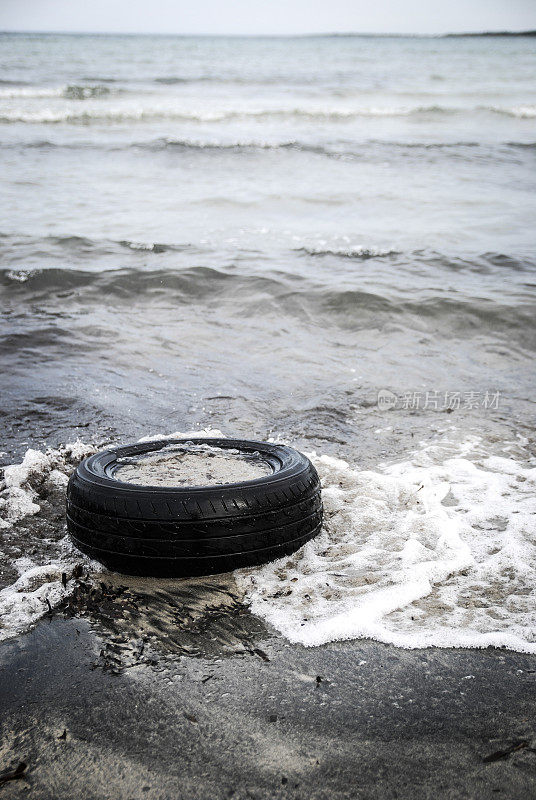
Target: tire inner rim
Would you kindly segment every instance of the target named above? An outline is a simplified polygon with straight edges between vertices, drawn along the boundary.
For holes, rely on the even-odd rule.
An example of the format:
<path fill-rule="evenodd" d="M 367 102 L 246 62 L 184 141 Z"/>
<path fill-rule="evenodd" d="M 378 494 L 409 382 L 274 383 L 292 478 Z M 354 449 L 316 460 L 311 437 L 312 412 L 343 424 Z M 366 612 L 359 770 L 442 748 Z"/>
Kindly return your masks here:
<path fill-rule="evenodd" d="M 180 444 L 174 444 L 138 455 L 118 458 L 112 473 L 115 480 L 126 483 L 144 486 L 160 486 L 165 487 L 222 485 L 253 480 L 272 474 L 275 468 L 258 452 L 247 452 L 232 448 L 223 448 L 188 441 Z"/>

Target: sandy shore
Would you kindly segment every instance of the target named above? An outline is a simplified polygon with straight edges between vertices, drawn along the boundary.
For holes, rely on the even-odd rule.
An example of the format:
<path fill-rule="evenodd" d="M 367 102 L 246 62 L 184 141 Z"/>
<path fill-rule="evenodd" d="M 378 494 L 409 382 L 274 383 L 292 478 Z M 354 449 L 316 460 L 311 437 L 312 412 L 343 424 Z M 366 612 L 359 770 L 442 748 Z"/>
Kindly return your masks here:
<path fill-rule="evenodd" d="M 215 592 L 225 594 L 225 587 L 205 586 L 202 613 L 187 608 L 178 624 L 180 636 L 169 636 L 169 628 L 154 622 L 150 635 L 137 639 L 134 634 L 141 618 L 147 631 L 152 599 L 167 606 L 166 597 L 155 590 L 133 593 L 117 586 L 82 589 L 94 599 L 75 599 L 61 612 L 42 619 L 30 633 L 0 645 L 0 715 L 2 730 L 0 771 L 19 769 L 22 776 L 0 785 L 1 798 L 88 799 L 265 798 L 488 798 L 493 796 L 524 799 L 536 793 L 536 657 L 502 650 L 401 650 L 371 641 L 352 641 L 308 649 L 290 644 L 235 602 L 229 592 L 225 603 L 213 603 Z M 169 623 L 180 606 L 170 603 Z"/>

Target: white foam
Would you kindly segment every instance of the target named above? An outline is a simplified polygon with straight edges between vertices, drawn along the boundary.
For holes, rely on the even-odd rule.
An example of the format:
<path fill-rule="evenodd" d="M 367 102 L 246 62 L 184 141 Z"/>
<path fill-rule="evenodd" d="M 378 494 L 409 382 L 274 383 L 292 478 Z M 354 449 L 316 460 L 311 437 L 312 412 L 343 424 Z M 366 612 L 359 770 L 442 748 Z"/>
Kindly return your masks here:
<path fill-rule="evenodd" d="M 97 566 L 73 548 L 67 536 L 56 543 L 46 540 L 45 553 L 34 558 L 46 561 L 40 564 L 27 557 L 16 559 L 13 563 L 20 575 L 15 582 L 0 591 L 0 640 L 13 636 L 29 627 L 51 608 L 57 605 L 73 588 L 72 583 L 65 588 L 62 583 L 62 573 L 70 574 L 76 563 Z M 19 539 L 22 534 L 13 527 L 18 523 L 41 512 L 44 497 L 49 503 L 53 492 L 59 492 L 59 502 L 63 503 L 63 493 L 70 473 L 77 461 L 93 452 L 94 448 L 78 440 L 58 448 L 41 451 L 33 449 L 27 450 L 22 462 L 5 467 L 3 479 L 0 485 L 0 529 L 6 539 Z M 28 541 L 30 552 L 34 552 L 36 542 Z"/>
<path fill-rule="evenodd" d="M 404 647 L 470 647 L 503 646 L 518 651 L 536 653 L 536 494 L 536 469 L 505 457 L 480 458 L 476 439 L 458 445 L 422 449 L 410 459 L 375 472 L 352 468 L 346 462 L 326 456 L 311 455 L 322 481 L 325 512 L 324 532 L 292 556 L 261 567 L 235 572 L 252 611 L 272 624 L 291 641 L 313 646 L 340 639 L 370 638 Z"/>
<path fill-rule="evenodd" d="M 380 257 L 397 254 L 397 251 L 391 248 L 364 247 L 357 245 L 353 247 L 337 248 L 324 248 L 306 247 L 301 248 L 312 256 L 328 256 L 330 255 L 351 258 L 365 258 Z"/>
<path fill-rule="evenodd" d="M 80 100 L 109 95 L 112 90 L 108 87 L 100 85 L 84 85 L 68 84 L 70 85 L 52 86 L 25 86 L 0 88 L 0 99 L 8 100 L 13 99 L 51 99 L 62 98 L 76 100 Z"/>
<path fill-rule="evenodd" d="M 0 591 L 0 640 L 13 636 L 29 627 L 49 610 L 59 604 L 71 591 L 69 585 L 65 588 L 62 582 L 62 573 L 67 572 L 74 566 L 72 558 L 37 566 L 27 559 L 21 559 L 14 563 L 19 567 L 20 577 L 11 585 Z"/>
<path fill-rule="evenodd" d="M 27 281 L 32 273 L 32 271 L 28 270 L 19 270 L 15 271 L 11 270 L 6 273 L 6 277 L 10 280 L 20 283 L 23 283 Z"/>
<path fill-rule="evenodd" d="M 0 528 L 7 527 L 29 515 L 35 514 L 41 509 L 36 501 L 36 493 L 30 482 L 34 478 L 45 474 L 50 465 L 50 459 L 43 452 L 30 449 L 26 453 L 21 463 L 4 467 L 4 477 L 3 484 L 0 488 Z"/>
<path fill-rule="evenodd" d="M 536 117 L 536 106 L 526 105 L 521 105 L 507 108 L 503 107 L 492 107 L 491 110 L 497 113 L 523 119 L 524 118 L 530 119 Z"/>
<path fill-rule="evenodd" d="M 19 570 L 19 576 L 15 582 L 0 591 L 0 641 L 16 635 L 26 630 L 51 609 L 53 609 L 74 591 L 74 582 L 70 581 L 64 586 L 62 579 L 63 573 L 70 577 L 75 566 L 81 564 L 90 570 L 103 571 L 101 565 L 87 558 L 74 548 L 67 535 L 57 543 L 54 560 L 47 559 L 47 563 L 36 564 L 31 559 L 24 557 L 16 560 L 13 565 Z"/>
<path fill-rule="evenodd" d="M 70 443 L 57 450 L 51 449 L 44 451 L 28 449 L 21 463 L 6 466 L 3 471 L 3 479 L 0 483 L 0 528 L 6 528 L 28 516 L 40 512 L 39 491 L 47 482 L 54 487 L 65 486 L 68 479 L 68 474 L 73 468 L 67 464 L 72 460 L 76 461 L 93 452 L 93 448 L 79 441 Z"/>
<path fill-rule="evenodd" d="M 3 99 L 30 98 L 57 98 L 62 97 L 65 87 L 24 87 L 0 88 L 0 98 Z"/>
<path fill-rule="evenodd" d="M 36 100 L 25 103 L 7 102 L 0 115 L 0 123 L 41 123 L 46 124 L 67 123 L 74 124 L 140 122 L 158 120 L 172 120 L 177 122 L 208 123 L 248 120 L 287 120 L 302 119 L 306 121 L 350 121 L 362 118 L 389 117 L 407 117 L 415 114 L 448 113 L 456 112 L 455 108 L 436 106 L 348 106 L 343 104 L 327 105 L 321 102 L 313 102 L 303 105 L 272 104 L 260 105 L 228 100 L 218 106 L 212 102 L 208 105 L 194 107 L 188 101 L 180 100 L 156 101 L 150 97 L 146 99 L 115 98 L 113 102 L 88 95 L 81 109 L 78 97 L 70 99 L 64 95 L 62 99 L 43 95 L 43 99 L 48 101 L 46 105 L 35 106 Z"/>
<path fill-rule="evenodd" d="M 143 437 L 138 440 L 141 443 L 161 440 L 178 439 L 212 438 L 228 438 L 218 429 L 207 427 L 208 428 L 191 430 L 184 432 L 176 431 L 169 434 L 162 434 L 150 435 Z"/>

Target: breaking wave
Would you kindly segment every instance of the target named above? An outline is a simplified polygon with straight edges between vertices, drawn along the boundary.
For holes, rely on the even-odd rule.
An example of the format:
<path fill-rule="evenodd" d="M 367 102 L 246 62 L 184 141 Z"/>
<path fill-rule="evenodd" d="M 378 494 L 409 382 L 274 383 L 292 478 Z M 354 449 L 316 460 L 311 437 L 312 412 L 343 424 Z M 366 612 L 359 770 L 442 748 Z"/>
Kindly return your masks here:
<path fill-rule="evenodd" d="M 363 247 L 329 248 L 302 247 L 297 249 L 297 251 L 311 256 L 336 256 L 342 258 L 361 260 L 366 260 L 372 258 L 380 258 L 399 255 L 399 251 L 392 249 L 371 248 Z"/>
<path fill-rule="evenodd" d="M 307 107 L 303 106 L 291 108 L 258 108 L 190 109 L 186 107 L 155 105 L 151 107 L 120 106 L 116 108 L 98 105 L 79 112 L 71 107 L 37 109 L 29 111 L 25 108 L 4 109 L 0 115 L 0 123 L 34 123 L 53 124 L 57 123 L 88 124 L 95 122 L 140 122 L 163 119 L 188 122 L 198 122 L 207 123 L 246 119 L 269 120 L 290 120 L 299 118 L 314 121 L 340 121 L 356 119 L 363 117 L 392 117 L 428 114 L 447 114 L 456 113 L 458 109 L 439 106 L 338 108 Z"/>
<path fill-rule="evenodd" d="M 113 92 L 109 87 L 101 85 L 86 85 L 70 84 L 64 86 L 54 87 L 12 86 L 8 88 L 0 88 L 0 99 L 32 98 L 36 99 L 43 98 L 61 98 L 71 100 L 84 100 L 94 98 L 101 98 L 111 94 Z"/>
<path fill-rule="evenodd" d="M 524 118 L 531 119 L 536 117 L 536 106 L 528 105 L 521 105 L 508 108 L 504 107 L 498 107 L 494 106 L 488 107 L 482 107 L 486 110 L 499 114 L 501 114 L 518 118 Z"/>
<path fill-rule="evenodd" d="M 513 116 L 521 119 L 536 117 L 536 106 L 527 105 L 511 107 L 479 106 L 470 108 L 436 105 L 350 107 L 324 107 L 319 105 L 288 107 L 234 107 L 195 109 L 183 104 L 162 104 L 156 103 L 144 105 L 122 104 L 115 107 L 96 103 L 91 107 L 88 102 L 81 111 L 72 105 L 30 110 L 26 107 L 5 108 L 0 115 L 0 123 L 41 123 L 46 124 L 65 123 L 76 124 L 136 122 L 167 119 L 177 121 L 206 123 L 239 120 L 285 120 L 300 119 L 314 121 L 348 121 L 369 117 L 409 117 L 413 116 L 467 114 L 482 112 Z M 93 86 L 74 85 L 60 88 L 41 88 L 25 87 L 0 89 L 0 98 L 33 98 L 96 101 L 110 95 L 111 88 L 101 85 Z"/>

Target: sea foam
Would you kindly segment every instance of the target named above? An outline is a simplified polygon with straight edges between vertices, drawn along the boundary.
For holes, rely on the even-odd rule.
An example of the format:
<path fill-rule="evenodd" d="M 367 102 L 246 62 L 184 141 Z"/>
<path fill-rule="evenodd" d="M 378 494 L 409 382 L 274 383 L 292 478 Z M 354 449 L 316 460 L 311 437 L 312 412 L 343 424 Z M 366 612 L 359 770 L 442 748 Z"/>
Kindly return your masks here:
<path fill-rule="evenodd" d="M 235 574 L 253 612 L 262 617 L 293 642 L 314 647 L 331 641 L 366 637 L 408 648 L 503 646 L 513 650 L 536 653 L 536 494 L 536 469 L 506 457 L 470 458 L 476 442 L 459 446 L 459 452 L 437 463 L 437 453 L 422 449 L 411 458 L 378 471 L 362 471 L 339 459 L 311 454 L 323 484 L 325 519 L 322 533 L 294 555 L 259 568 L 239 571 Z"/>
<path fill-rule="evenodd" d="M 7 561 L 4 549 L 19 550 L 22 555 L 11 562 L 18 574 L 16 581 L 0 591 L 0 641 L 25 630 L 68 595 L 74 584 L 64 585 L 62 574 L 70 575 L 75 565 L 83 562 L 88 566 L 99 567 L 75 550 L 67 536 L 63 519 L 64 495 L 69 473 L 80 460 L 95 450 L 88 445 L 76 440 L 57 449 L 50 448 L 45 451 L 28 449 L 22 462 L 5 467 L 0 485 L 0 556 Z M 49 524 L 58 534 L 45 542 L 36 540 L 44 535 L 42 530 L 34 529 L 30 518 L 38 515 L 49 517 Z M 40 553 L 37 543 L 45 545 Z"/>

